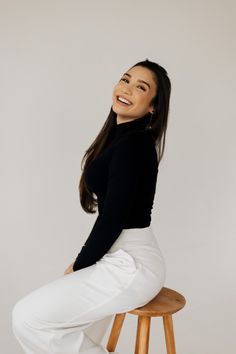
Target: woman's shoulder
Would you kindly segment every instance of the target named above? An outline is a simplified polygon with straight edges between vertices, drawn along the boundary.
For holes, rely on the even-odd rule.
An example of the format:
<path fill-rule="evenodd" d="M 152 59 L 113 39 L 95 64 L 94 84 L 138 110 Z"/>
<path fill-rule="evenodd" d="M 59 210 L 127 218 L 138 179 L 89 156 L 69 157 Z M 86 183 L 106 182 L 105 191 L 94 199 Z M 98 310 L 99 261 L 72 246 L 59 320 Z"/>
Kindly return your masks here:
<path fill-rule="evenodd" d="M 145 131 L 140 131 L 130 132 L 120 139 L 117 145 L 116 144 L 117 148 L 122 149 L 128 148 L 132 149 L 142 149 L 140 150 L 147 149 L 151 149 L 155 148 L 155 144 L 152 136 L 150 131 L 148 130 L 143 130 Z"/>
<path fill-rule="evenodd" d="M 126 158 L 137 158 L 141 160 L 143 158 L 146 160 L 153 157 L 157 159 L 156 147 L 152 136 L 149 130 L 139 131 L 131 132 L 127 134 L 118 141 L 115 147 L 115 152 L 114 150 L 115 155 L 120 155 Z"/>

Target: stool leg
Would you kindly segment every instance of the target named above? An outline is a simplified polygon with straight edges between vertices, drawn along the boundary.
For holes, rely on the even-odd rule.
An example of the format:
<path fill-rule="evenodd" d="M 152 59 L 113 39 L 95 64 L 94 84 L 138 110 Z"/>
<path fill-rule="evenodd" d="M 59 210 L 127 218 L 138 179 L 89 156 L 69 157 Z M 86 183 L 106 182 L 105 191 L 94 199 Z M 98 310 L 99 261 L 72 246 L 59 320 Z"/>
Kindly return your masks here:
<path fill-rule="evenodd" d="M 126 313 L 119 313 L 121 314 L 116 314 L 113 323 L 112 327 L 106 348 L 109 352 L 114 352 L 118 341 L 121 330 L 125 317 Z"/>
<path fill-rule="evenodd" d="M 150 325 L 151 318 L 148 316 L 138 316 L 137 332 L 136 337 L 135 354 L 148 354 L 149 343 Z"/>
<path fill-rule="evenodd" d="M 167 350 L 167 354 L 176 354 L 175 344 L 174 333 L 173 324 L 172 315 L 165 315 L 164 317 L 163 315 L 163 319 L 165 334 L 166 346 Z"/>

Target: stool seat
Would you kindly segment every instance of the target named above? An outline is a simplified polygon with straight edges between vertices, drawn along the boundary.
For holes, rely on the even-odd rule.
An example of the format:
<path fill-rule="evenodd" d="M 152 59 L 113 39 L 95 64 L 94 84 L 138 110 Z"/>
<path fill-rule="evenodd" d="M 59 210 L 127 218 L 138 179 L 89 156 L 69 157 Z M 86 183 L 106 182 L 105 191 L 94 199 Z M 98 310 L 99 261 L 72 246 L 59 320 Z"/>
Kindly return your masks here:
<path fill-rule="evenodd" d="M 169 288 L 163 287 L 161 290 L 150 302 L 143 306 L 133 310 L 132 310 L 127 313 L 143 316 L 149 316 L 153 317 L 162 316 L 175 313 L 184 307 L 186 303 L 186 301 L 183 295 L 182 295 L 176 291 Z"/>
<path fill-rule="evenodd" d="M 138 317 L 135 350 L 135 354 L 148 354 L 151 317 L 162 317 L 163 321 L 165 336 L 167 354 L 176 354 L 175 345 L 173 323 L 172 315 L 184 307 L 186 303 L 184 296 L 172 289 L 165 287 L 164 286 L 152 300 L 143 306 L 129 311 L 127 313 L 139 316 Z M 126 315 L 125 311 L 124 313 L 117 313 L 115 316 L 106 349 L 110 352 L 114 352 L 120 335 L 121 329 Z"/>

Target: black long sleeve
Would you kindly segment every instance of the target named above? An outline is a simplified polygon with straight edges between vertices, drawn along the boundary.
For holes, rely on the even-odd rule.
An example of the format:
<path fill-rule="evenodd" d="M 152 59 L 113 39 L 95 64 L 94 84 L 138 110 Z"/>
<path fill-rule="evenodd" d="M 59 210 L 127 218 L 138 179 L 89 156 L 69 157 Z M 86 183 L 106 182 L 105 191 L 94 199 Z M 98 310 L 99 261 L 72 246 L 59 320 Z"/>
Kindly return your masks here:
<path fill-rule="evenodd" d="M 100 259 L 109 249 L 118 237 L 124 228 L 141 227 L 145 227 L 149 225 L 151 221 L 151 211 L 155 194 L 158 165 L 154 143 L 148 131 L 142 131 L 135 129 L 146 122 L 146 116 L 138 122 L 132 121 L 120 124 L 116 126 L 117 130 L 115 137 L 112 142 L 98 158 L 92 161 L 91 166 L 89 166 L 86 180 L 89 187 L 96 192 L 98 199 L 98 203 L 99 213 L 89 236 L 77 257 L 73 266 L 74 271 L 90 266 Z"/>

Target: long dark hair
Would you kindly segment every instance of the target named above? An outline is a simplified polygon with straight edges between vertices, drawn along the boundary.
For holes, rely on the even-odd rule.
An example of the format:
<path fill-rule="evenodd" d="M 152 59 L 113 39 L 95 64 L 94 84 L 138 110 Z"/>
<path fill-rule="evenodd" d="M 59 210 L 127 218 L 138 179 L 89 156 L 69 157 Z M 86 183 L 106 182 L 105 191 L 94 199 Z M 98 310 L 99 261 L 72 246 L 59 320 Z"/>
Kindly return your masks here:
<path fill-rule="evenodd" d="M 171 89 L 171 83 L 166 70 L 157 63 L 147 60 L 141 61 L 130 67 L 140 66 L 144 67 L 152 71 L 154 80 L 155 80 L 157 89 L 155 97 L 152 100 L 150 104 L 154 106 L 154 112 L 151 118 L 150 128 L 154 139 L 157 152 L 158 161 L 160 162 L 164 153 L 169 109 L 169 105 Z M 97 157 L 102 150 L 106 142 L 116 114 L 111 107 L 110 112 L 105 122 L 97 136 L 85 153 L 82 159 L 81 165 L 82 173 L 79 184 L 80 200 L 82 208 L 88 213 L 95 213 L 97 208 L 97 200 L 92 192 L 92 195 L 87 187 L 84 176 L 86 170 L 90 162 Z"/>

